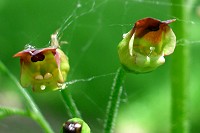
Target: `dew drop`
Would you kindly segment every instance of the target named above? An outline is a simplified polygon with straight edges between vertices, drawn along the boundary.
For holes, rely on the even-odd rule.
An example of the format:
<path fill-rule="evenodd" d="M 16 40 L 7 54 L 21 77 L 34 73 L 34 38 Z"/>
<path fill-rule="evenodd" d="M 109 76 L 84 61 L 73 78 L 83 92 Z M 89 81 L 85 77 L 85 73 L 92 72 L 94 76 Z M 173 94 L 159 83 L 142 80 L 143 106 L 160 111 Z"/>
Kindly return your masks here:
<path fill-rule="evenodd" d="M 149 54 L 150 56 L 155 49 L 155 47 L 150 47 L 150 52 Z"/>
<path fill-rule="evenodd" d="M 150 47 L 150 50 L 153 51 L 155 50 L 155 47 Z"/>
<path fill-rule="evenodd" d="M 40 86 L 41 90 L 45 90 L 46 86 L 44 85 L 42 85 Z"/>

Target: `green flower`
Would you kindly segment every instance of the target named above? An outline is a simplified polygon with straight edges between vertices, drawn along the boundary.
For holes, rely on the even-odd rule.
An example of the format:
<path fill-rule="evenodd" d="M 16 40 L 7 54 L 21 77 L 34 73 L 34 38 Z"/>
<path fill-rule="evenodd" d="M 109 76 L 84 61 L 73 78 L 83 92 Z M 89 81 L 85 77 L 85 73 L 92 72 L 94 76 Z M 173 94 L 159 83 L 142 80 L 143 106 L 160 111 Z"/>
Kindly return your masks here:
<path fill-rule="evenodd" d="M 82 119 L 78 118 L 75 118 L 71 119 L 64 123 L 62 128 L 61 133 L 90 133 L 90 129 L 89 127 Z"/>
<path fill-rule="evenodd" d="M 21 71 L 21 76 L 20 81 L 22 86 L 26 88 L 30 86 L 32 86 L 32 90 L 36 92 L 45 92 L 51 90 L 56 90 L 61 89 L 61 88 L 66 80 L 69 69 L 69 65 L 67 56 L 65 55 L 63 51 L 56 47 L 47 47 L 49 48 L 45 48 L 39 49 L 31 48 L 21 51 L 14 55 L 14 57 L 20 57 Z"/>
<path fill-rule="evenodd" d="M 174 33 L 170 27 L 167 25 L 176 20 L 172 19 L 174 20 L 161 21 L 153 18 L 145 18 L 136 22 L 132 30 L 129 31 L 125 36 L 123 40 L 119 43 L 118 48 L 118 53 L 120 61 L 120 62 L 125 69 L 130 72 L 138 73 L 142 73 L 149 72 L 155 69 L 159 66 L 163 64 L 165 60 L 164 56 L 171 54 L 174 50 L 176 45 L 176 37 Z"/>

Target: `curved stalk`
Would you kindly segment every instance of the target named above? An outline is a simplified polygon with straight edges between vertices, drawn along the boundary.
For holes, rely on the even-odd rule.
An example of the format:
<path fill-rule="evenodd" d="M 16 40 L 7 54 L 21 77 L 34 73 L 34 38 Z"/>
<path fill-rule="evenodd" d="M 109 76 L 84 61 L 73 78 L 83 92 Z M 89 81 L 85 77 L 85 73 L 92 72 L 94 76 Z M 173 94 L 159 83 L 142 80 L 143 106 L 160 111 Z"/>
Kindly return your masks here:
<path fill-rule="evenodd" d="M 13 76 L 1 61 L 0 62 L 0 68 L 5 72 L 6 72 L 11 79 L 12 80 L 13 80 L 15 84 L 16 84 L 18 89 L 20 93 L 23 97 L 24 98 L 24 102 L 25 102 L 29 110 L 28 111 L 30 117 L 34 120 L 41 126 L 45 133 L 54 133 L 54 132 L 51 128 L 50 126 L 41 113 L 31 97 L 24 88 L 22 88 L 18 81 L 14 76 L 14 74 Z"/>
<path fill-rule="evenodd" d="M 28 112 L 24 110 L 20 109 L 11 108 L 5 107 L 0 107 L 0 119 L 1 119 L 8 116 L 15 115 L 28 116 Z"/>

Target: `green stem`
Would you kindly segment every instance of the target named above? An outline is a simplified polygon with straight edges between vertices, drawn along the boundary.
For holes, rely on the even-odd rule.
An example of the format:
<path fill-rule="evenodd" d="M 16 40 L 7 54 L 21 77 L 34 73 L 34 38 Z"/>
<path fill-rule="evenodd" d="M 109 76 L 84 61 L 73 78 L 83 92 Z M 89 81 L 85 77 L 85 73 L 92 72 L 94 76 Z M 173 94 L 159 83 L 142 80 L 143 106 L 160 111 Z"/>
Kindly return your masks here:
<path fill-rule="evenodd" d="M 172 102 L 171 109 L 171 133 L 188 133 L 188 129 L 187 108 L 187 102 L 188 78 L 189 80 L 188 75 L 189 70 L 188 67 L 189 50 L 187 46 L 183 44 L 182 44 L 178 46 L 177 46 L 174 53 L 172 58 L 171 79 L 172 90 L 171 91 Z M 174 30 L 176 34 L 177 40 L 181 39 L 186 38 L 186 31 L 185 26 L 183 22 L 177 21 L 178 22 L 173 23 L 173 30 Z M 172 16 L 174 16 L 180 19 L 181 20 L 185 20 L 187 15 L 186 10 L 183 6 L 177 6 L 172 8 Z M 177 5 L 185 5 L 184 0 L 171 0 L 172 4 Z"/>
<path fill-rule="evenodd" d="M 10 108 L 6 107 L 0 107 L 0 119 L 8 116 L 15 115 L 28 116 L 28 112 L 21 109 Z"/>
<path fill-rule="evenodd" d="M 30 114 L 31 118 L 35 120 L 41 127 L 44 131 L 46 133 L 54 133 L 54 132 L 43 116 L 41 113 L 30 112 Z"/>
<path fill-rule="evenodd" d="M 122 93 L 122 86 L 124 82 L 125 76 L 125 70 L 124 72 L 123 68 L 119 68 L 116 73 L 113 83 L 112 88 L 110 99 L 107 106 L 107 114 L 105 123 L 104 132 L 105 133 L 112 133 L 118 111 L 119 106 L 120 102 L 120 98 Z"/>
<path fill-rule="evenodd" d="M 13 80 L 16 85 L 17 85 L 18 89 L 24 98 L 24 100 L 27 106 L 30 111 L 29 112 L 29 116 L 33 119 L 41 126 L 45 133 L 54 133 L 54 132 L 39 110 L 37 106 L 34 102 L 32 98 L 30 96 L 26 91 L 24 88 L 22 88 L 18 81 L 14 76 L 14 74 L 13 76 L 1 61 L 0 62 L 0 67 L 3 71 L 7 73 L 9 77 Z"/>
<path fill-rule="evenodd" d="M 69 111 L 70 114 L 69 114 L 72 118 L 76 117 L 81 118 L 81 115 L 78 109 L 77 108 L 75 103 L 74 100 L 73 100 L 71 95 L 68 89 L 63 89 L 65 90 L 61 90 L 61 94 L 66 107 Z"/>

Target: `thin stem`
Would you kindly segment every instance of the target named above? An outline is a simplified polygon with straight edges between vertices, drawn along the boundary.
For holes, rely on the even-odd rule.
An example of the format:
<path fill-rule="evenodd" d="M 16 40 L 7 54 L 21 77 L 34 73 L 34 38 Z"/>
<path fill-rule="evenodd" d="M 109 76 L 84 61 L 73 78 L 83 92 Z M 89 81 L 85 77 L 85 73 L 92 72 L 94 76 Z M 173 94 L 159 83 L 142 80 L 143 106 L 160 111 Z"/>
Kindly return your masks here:
<path fill-rule="evenodd" d="M 35 120 L 41 127 L 44 131 L 46 133 L 54 133 L 54 132 L 50 126 L 41 113 L 30 112 L 30 114 L 31 118 Z"/>
<path fill-rule="evenodd" d="M 15 115 L 28 116 L 28 112 L 24 110 L 20 109 L 11 108 L 5 107 L 0 107 L 0 118 L 3 118 L 8 116 Z"/>
<path fill-rule="evenodd" d="M 113 83 L 111 93 L 110 99 L 107 106 L 107 114 L 105 123 L 104 132 L 105 133 L 112 133 L 118 111 L 119 106 L 120 102 L 120 100 L 122 92 L 122 86 L 124 82 L 125 76 L 125 71 L 121 67 L 117 70 Z"/>
<path fill-rule="evenodd" d="M 73 118 L 76 117 L 81 118 L 81 115 L 78 109 L 77 108 L 75 103 L 68 89 L 63 89 L 65 90 L 61 90 L 61 94 L 66 107 L 69 111 L 69 115 Z"/>
<path fill-rule="evenodd" d="M 184 45 L 180 45 L 176 48 L 172 58 L 171 78 L 171 83 L 172 87 L 171 94 L 172 99 L 171 112 L 171 133 L 188 133 L 188 128 L 187 109 L 187 102 L 188 78 L 188 73 L 189 71 L 188 66 L 189 50 L 187 46 L 183 44 Z M 174 30 L 177 37 L 177 40 L 185 38 L 187 36 L 185 35 L 186 31 L 185 26 L 183 22 L 178 21 L 173 24 L 173 30 Z M 172 16 L 176 16 L 178 18 L 182 20 L 185 20 L 187 15 L 186 10 L 183 6 L 172 7 Z M 172 4 L 184 5 L 184 0 L 171 0 Z"/>
<path fill-rule="evenodd" d="M 3 71 L 7 73 L 9 77 L 13 80 L 16 85 L 17 85 L 18 89 L 24 98 L 24 100 L 30 112 L 29 113 L 31 118 L 33 119 L 41 126 L 45 133 L 54 133 L 54 132 L 39 110 L 37 106 L 34 102 L 30 95 L 27 93 L 25 89 L 21 87 L 21 86 L 17 80 L 14 76 L 14 74 L 13 76 L 1 61 L 0 62 L 0 67 Z"/>

